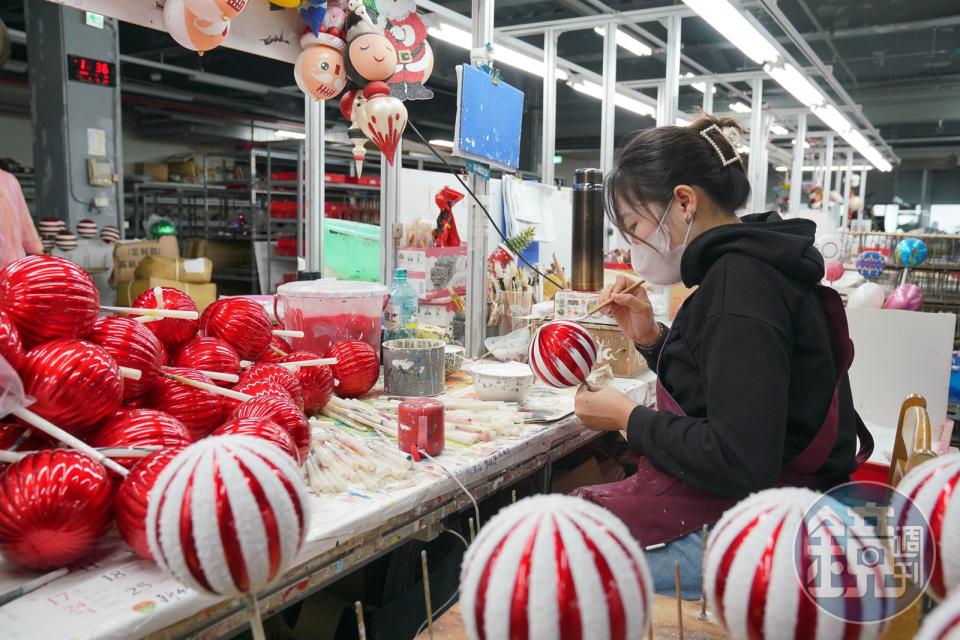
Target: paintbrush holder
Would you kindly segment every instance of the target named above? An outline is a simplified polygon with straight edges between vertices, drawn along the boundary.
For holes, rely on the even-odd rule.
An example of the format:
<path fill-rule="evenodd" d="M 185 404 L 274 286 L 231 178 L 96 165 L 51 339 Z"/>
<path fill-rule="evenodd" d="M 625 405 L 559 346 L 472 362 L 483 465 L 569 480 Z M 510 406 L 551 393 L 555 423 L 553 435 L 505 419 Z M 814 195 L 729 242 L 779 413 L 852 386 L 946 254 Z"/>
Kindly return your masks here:
<path fill-rule="evenodd" d="M 405 397 L 427 397 L 440 395 L 445 389 L 445 342 L 438 340 L 410 339 L 389 340 L 383 344 L 383 363 L 385 391 L 387 395 Z"/>

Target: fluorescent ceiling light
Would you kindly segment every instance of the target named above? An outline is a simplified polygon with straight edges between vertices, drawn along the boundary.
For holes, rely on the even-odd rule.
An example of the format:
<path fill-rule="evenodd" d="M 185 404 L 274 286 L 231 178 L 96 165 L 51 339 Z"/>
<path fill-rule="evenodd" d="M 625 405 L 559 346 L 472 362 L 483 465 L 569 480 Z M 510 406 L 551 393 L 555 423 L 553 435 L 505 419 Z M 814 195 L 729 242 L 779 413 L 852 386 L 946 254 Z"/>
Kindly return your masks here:
<path fill-rule="evenodd" d="M 617 45 L 639 57 L 650 56 L 653 52 L 652 48 L 631 35 L 620 29 L 617 29 L 615 40 Z M 594 32 L 601 36 L 605 36 L 606 30 L 602 27 L 595 27 Z"/>
<path fill-rule="evenodd" d="M 454 145 L 453 141 L 448 140 L 438 139 L 434 139 L 429 141 L 430 146 L 452 149 Z"/>
<path fill-rule="evenodd" d="M 781 125 L 777 124 L 773 124 L 768 130 L 775 135 L 783 136 L 784 135 L 788 135 L 789 131 Z"/>
<path fill-rule="evenodd" d="M 776 81 L 802 104 L 808 107 L 822 104 L 826 101 L 823 95 L 816 86 L 811 83 L 793 64 L 784 63 L 781 65 L 775 66 L 768 64 L 764 65 L 764 70 Z"/>
<path fill-rule="evenodd" d="M 742 102 L 739 101 L 734 103 L 730 103 L 729 106 L 730 110 L 739 113 L 751 113 L 751 107 Z"/>
<path fill-rule="evenodd" d="M 811 111 L 825 124 L 836 132 L 842 135 L 848 134 L 851 130 L 852 126 L 845 116 L 843 116 L 835 106 L 829 105 L 816 105 L 811 107 Z"/>
<path fill-rule="evenodd" d="M 538 59 L 520 51 L 504 45 L 499 45 L 495 43 L 494 58 L 497 62 L 528 72 L 541 77 L 545 77 L 545 64 L 542 59 Z M 448 23 L 441 23 L 437 26 L 431 26 L 428 30 L 429 35 L 464 49 L 471 49 L 472 33 Z M 556 79 L 560 81 L 565 81 L 570 77 L 566 71 L 558 67 L 555 71 Z"/>
<path fill-rule="evenodd" d="M 852 165 L 851 170 L 853 171 L 872 170 L 874 167 L 870 165 L 861 164 L 859 165 Z M 818 171 L 823 168 L 821 166 L 804 165 L 801 171 L 810 172 Z M 846 171 L 846 165 L 834 165 L 830 171 Z M 777 172 L 786 172 L 790 170 L 786 167 L 782 166 L 775 167 Z"/>
<path fill-rule="evenodd" d="M 788 170 L 789 169 L 785 166 L 778 166 L 774 169 L 778 172 L 787 172 Z"/>
<path fill-rule="evenodd" d="M 302 132 L 291 131 L 285 130 L 274 130 L 274 136 L 279 139 L 296 140 L 306 140 L 306 134 Z"/>
<path fill-rule="evenodd" d="M 696 82 L 689 85 L 693 88 L 701 93 L 705 93 L 706 89 L 705 83 L 701 82 Z M 688 72 L 681 75 L 681 77 L 687 78 L 696 77 L 692 72 Z M 714 86 L 711 93 L 714 94 L 716 93 L 716 87 Z"/>
<path fill-rule="evenodd" d="M 617 92 L 615 95 L 615 105 L 640 115 L 655 116 L 656 112 L 655 108 L 632 97 Z M 582 78 L 575 81 L 566 82 L 569 87 L 579 92 L 599 99 L 603 99 L 603 86 Z"/>
<path fill-rule="evenodd" d="M 745 18 L 742 13 L 727 0 L 683 0 L 686 4 L 698 14 L 709 24 L 757 64 L 771 63 L 776 62 L 779 57 L 779 53 L 772 43 Z"/>
<path fill-rule="evenodd" d="M 804 140 L 803 144 L 803 148 L 805 149 L 809 149 L 811 147 L 810 143 L 805 140 Z M 792 146 L 796 146 L 796 140 L 795 137 L 792 141 L 791 139 L 791 144 Z"/>

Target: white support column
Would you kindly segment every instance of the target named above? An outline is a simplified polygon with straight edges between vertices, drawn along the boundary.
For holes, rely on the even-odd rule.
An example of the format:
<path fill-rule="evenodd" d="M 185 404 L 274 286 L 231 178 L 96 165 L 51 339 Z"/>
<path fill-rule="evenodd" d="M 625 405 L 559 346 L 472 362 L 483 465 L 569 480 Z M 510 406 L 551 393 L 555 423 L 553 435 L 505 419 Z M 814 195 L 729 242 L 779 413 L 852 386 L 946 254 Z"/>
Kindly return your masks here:
<path fill-rule="evenodd" d="M 702 106 L 703 111 L 709 114 L 713 112 L 714 94 L 713 96 L 714 88 L 714 81 L 704 81 L 704 92 Z"/>
<path fill-rule="evenodd" d="M 603 88 L 601 134 L 601 168 L 605 177 L 610 171 L 613 164 L 615 141 L 615 123 L 616 107 L 615 103 L 617 67 L 616 23 L 609 23 L 606 28 L 604 39 L 603 68 Z"/>
<path fill-rule="evenodd" d="M 761 190 L 764 182 L 764 175 L 767 169 L 764 159 L 764 149 L 767 137 L 763 127 L 764 120 L 762 107 L 763 101 L 763 81 L 760 77 L 752 80 L 751 120 L 750 129 L 749 179 L 752 190 L 750 209 L 750 213 L 758 213 L 764 209 L 765 195 Z"/>
<path fill-rule="evenodd" d="M 544 60 L 545 74 L 543 83 L 542 154 L 542 182 L 547 185 L 553 185 L 555 174 L 554 158 L 555 154 L 557 90 L 556 81 L 557 46 L 559 33 L 554 31 L 549 31 L 544 34 Z"/>
<path fill-rule="evenodd" d="M 845 230 L 849 228 L 849 220 L 848 216 L 850 201 L 850 192 L 852 187 L 853 163 L 853 159 L 854 153 L 853 149 L 848 149 L 847 156 L 845 178 L 842 184 L 842 194 L 843 198 L 842 203 L 841 220 L 842 218 L 841 227 Z"/>
<path fill-rule="evenodd" d="M 471 199 L 469 209 L 468 250 L 470 275 L 467 290 L 467 317 L 465 346 L 469 357 L 477 358 L 485 351 L 483 341 L 485 336 L 486 302 L 486 261 L 487 257 L 486 236 L 488 221 L 478 204 Z M 476 51 L 493 42 L 494 14 L 494 0 L 472 0 L 471 5 L 472 31 L 472 49 Z M 488 200 L 488 185 L 485 180 L 475 175 L 470 175 L 468 183 L 471 189 L 486 207 Z"/>
<path fill-rule="evenodd" d="M 857 219 L 862 220 L 865 214 L 866 202 L 866 187 L 868 172 L 869 171 L 865 168 L 861 170 L 861 177 L 859 191 L 859 196 L 861 204 Z"/>
<path fill-rule="evenodd" d="M 667 33 L 668 32 L 665 63 L 664 104 L 665 111 L 664 115 L 665 125 L 676 125 L 679 108 L 679 83 L 680 71 L 682 19 L 680 15 L 670 15 L 666 20 Z"/>
<path fill-rule="evenodd" d="M 402 139 L 396 148 L 395 162 L 392 167 L 385 158 L 381 158 L 381 219 L 380 223 L 381 231 L 381 280 L 385 285 L 391 283 L 396 266 L 397 248 L 397 241 L 402 235 L 402 227 L 399 218 L 399 195 L 401 178 L 403 143 Z"/>
<path fill-rule="evenodd" d="M 804 140 L 806 136 L 807 122 L 807 116 L 805 112 L 798 115 L 796 135 L 796 142 L 793 153 L 793 164 L 791 176 L 791 185 L 789 203 L 789 213 L 793 215 L 797 215 L 801 209 L 802 203 L 803 165 L 805 153 L 804 144 Z"/>
<path fill-rule="evenodd" d="M 305 100 L 306 166 L 306 215 L 305 252 L 307 271 L 323 274 L 323 224 L 325 201 L 325 116 L 324 103 L 307 96 Z"/>
<path fill-rule="evenodd" d="M 837 226 L 837 220 L 830 202 L 830 195 L 832 188 L 832 169 L 834 161 L 834 153 L 835 133 L 827 133 L 827 140 L 826 151 L 822 182 L 823 186 L 823 209 L 826 214 L 827 224 L 831 231 L 836 230 Z"/>

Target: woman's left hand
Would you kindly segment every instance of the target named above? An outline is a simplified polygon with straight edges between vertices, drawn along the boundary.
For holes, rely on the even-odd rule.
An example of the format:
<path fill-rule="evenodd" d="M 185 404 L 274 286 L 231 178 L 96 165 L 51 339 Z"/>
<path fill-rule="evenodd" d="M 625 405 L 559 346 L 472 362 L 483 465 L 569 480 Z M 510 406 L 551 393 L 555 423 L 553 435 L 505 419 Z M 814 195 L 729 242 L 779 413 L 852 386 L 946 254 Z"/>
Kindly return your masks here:
<path fill-rule="evenodd" d="M 592 392 L 584 386 L 577 392 L 575 402 L 575 413 L 585 427 L 597 431 L 609 431 L 626 430 L 629 418 L 637 404 L 625 394 L 610 387 L 604 387 Z"/>

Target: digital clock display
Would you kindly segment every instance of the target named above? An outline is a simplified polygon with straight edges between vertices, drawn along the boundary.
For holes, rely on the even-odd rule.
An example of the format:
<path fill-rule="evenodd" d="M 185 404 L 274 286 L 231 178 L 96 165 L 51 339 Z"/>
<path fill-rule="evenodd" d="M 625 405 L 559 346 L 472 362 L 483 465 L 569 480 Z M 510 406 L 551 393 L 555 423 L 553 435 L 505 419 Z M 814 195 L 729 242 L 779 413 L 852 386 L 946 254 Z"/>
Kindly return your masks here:
<path fill-rule="evenodd" d="M 116 71 L 115 64 L 80 56 L 68 55 L 68 61 L 69 79 L 79 82 L 112 87 L 116 86 Z"/>

